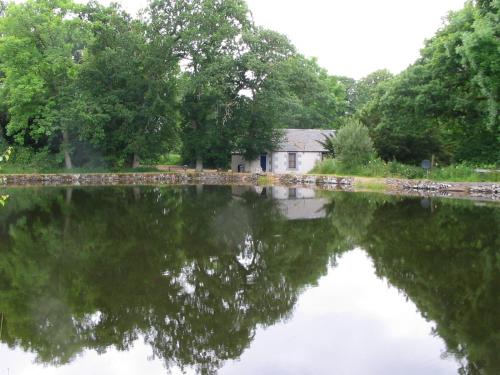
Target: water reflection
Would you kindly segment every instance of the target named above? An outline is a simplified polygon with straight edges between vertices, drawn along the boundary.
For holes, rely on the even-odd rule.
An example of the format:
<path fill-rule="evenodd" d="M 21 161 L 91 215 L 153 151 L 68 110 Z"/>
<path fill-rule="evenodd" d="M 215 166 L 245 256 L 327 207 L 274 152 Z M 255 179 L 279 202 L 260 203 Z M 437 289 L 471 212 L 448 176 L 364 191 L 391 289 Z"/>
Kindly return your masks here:
<path fill-rule="evenodd" d="M 420 200 L 408 200 L 385 196 L 342 193 L 317 194 L 308 190 L 276 188 L 257 190 L 205 186 L 169 188 L 107 188 L 14 190 L 7 207 L 0 212 L 0 311 L 4 319 L 0 340 L 10 347 L 35 352 L 39 362 L 55 365 L 70 363 L 84 349 L 102 353 L 109 349 L 128 350 L 141 337 L 166 367 L 195 368 L 200 372 L 212 373 L 229 360 L 240 358 L 253 341 L 257 327 L 268 327 L 291 317 L 298 298 L 308 286 L 314 285 L 341 256 L 359 245 L 373 261 L 377 276 L 386 279 L 414 302 L 425 318 L 435 322 L 435 333 L 445 340 L 449 355 L 460 359 L 463 373 L 495 373 L 500 367 L 498 356 L 499 348 L 498 286 L 500 282 L 500 209 L 494 206 L 476 207 L 471 202 L 433 201 L 430 208 L 422 206 Z"/>
<path fill-rule="evenodd" d="M 284 217 L 288 220 L 301 220 L 325 218 L 326 214 L 325 208 L 330 201 L 326 198 L 320 196 L 314 189 L 299 187 L 293 188 L 278 186 L 269 187 L 253 186 L 232 186 L 232 192 L 234 197 L 240 197 L 246 193 L 251 192 L 261 196 L 273 199 Z"/>

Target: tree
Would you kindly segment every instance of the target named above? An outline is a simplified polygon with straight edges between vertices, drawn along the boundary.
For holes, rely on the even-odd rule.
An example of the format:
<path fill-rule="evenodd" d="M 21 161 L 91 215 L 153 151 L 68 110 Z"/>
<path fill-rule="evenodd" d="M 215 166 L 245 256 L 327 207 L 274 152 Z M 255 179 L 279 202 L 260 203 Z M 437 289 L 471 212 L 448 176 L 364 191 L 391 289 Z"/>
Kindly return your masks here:
<path fill-rule="evenodd" d="M 93 36 L 85 53 L 78 78 L 79 97 L 78 102 L 73 105 L 78 108 L 81 139 L 88 140 L 107 161 L 116 165 L 130 164 L 135 167 L 139 166 L 140 158 L 156 158 L 176 145 L 178 119 L 176 86 L 178 69 L 177 62 L 165 47 L 158 44 L 158 39 L 151 36 L 146 24 L 139 20 L 134 20 L 116 5 L 105 7 L 92 3 L 83 10 L 90 21 L 90 28 Z"/>
<path fill-rule="evenodd" d="M 282 128 L 334 127 L 344 104 L 342 86 L 313 60 L 297 55 L 288 39 L 277 33 L 256 27 L 250 19 L 248 8 L 243 0 L 210 0 L 166 1 L 159 0 L 151 2 L 150 13 L 153 29 L 169 41 L 174 40 L 172 47 L 184 68 L 182 82 L 181 109 L 183 120 L 183 154 L 187 160 L 196 160 L 197 170 L 202 170 L 203 160 L 217 160 L 217 164 L 225 164 L 231 152 L 239 151 L 247 158 L 253 158 L 264 150 L 272 150 L 279 142 Z"/>
<path fill-rule="evenodd" d="M 7 104 L 10 118 L 7 128 L 8 135 L 13 135 L 19 144 L 24 144 L 26 138 L 30 137 L 37 143 L 51 144 L 63 153 L 66 167 L 72 168 L 71 145 L 75 130 L 71 120 L 74 116 L 70 102 L 75 95 L 75 81 L 81 59 L 81 52 L 88 36 L 82 20 L 79 15 L 80 6 L 69 0 L 30 0 L 20 4 L 9 3 L 0 21 L 0 54 L 3 58 L 0 62 L 0 69 L 5 75 L 2 91 Z"/>
<path fill-rule="evenodd" d="M 354 98 L 353 101 L 353 105 L 356 109 L 358 111 L 362 109 L 377 93 L 380 85 L 385 82 L 389 81 L 393 78 L 393 74 L 386 69 L 382 69 L 376 71 L 357 81 L 356 81 Z"/>
<path fill-rule="evenodd" d="M 325 70 L 319 67 L 315 59 L 308 59 L 296 54 L 288 55 L 284 54 L 267 66 L 267 73 L 257 86 L 250 84 L 252 96 L 242 96 L 240 101 L 243 105 L 239 107 L 233 118 L 235 135 L 233 137 L 237 143 L 236 150 L 240 151 L 247 160 L 253 160 L 264 151 L 271 151 L 279 144 L 282 134 L 281 129 L 288 128 L 335 128 L 339 126 L 341 116 L 345 106 L 345 99 L 342 86 L 335 77 L 329 76 Z"/>
<path fill-rule="evenodd" d="M 335 136 L 332 140 L 333 148 L 335 152 L 336 159 L 341 163 L 344 168 L 349 169 L 364 165 L 374 158 L 375 154 L 373 143 L 370 137 L 368 128 L 357 121 L 350 121 L 340 129 L 337 132 Z"/>
<path fill-rule="evenodd" d="M 498 46 L 498 7 L 492 5 L 484 8 L 472 3 L 467 3 L 462 10 L 450 14 L 445 25 L 434 37 L 427 41 L 419 59 L 411 66 L 393 79 L 380 84 L 375 97 L 364 106 L 360 114 L 361 121 L 370 128 L 377 150 L 382 158 L 389 160 L 394 158 L 404 162 L 417 163 L 434 155 L 443 162 L 457 162 L 494 163 L 500 161 L 500 122 L 498 118 L 498 95 L 499 89 L 497 56 Z"/>
<path fill-rule="evenodd" d="M 463 47 L 458 47 L 458 51 L 463 58 L 466 65 L 472 70 L 474 82 L 479 86 L 481 91 L 485 97 L 487 103 L 486 110 L 488 114 L 488 125 L 500 138 L 500 113 L 499 109 L 500 93 L 500 66 L 498 63 L 498 52 L 500 48 L 500 1 L 496 0 L 491 0 L 487 1 L 477 1 L 477 7 L 473 8 L 473 19 L 472 30 L 468 30 L 463 33 Z"/>
<path fill-rule="evenodd" d="M 331 158 L 335 157 L 335 135 L 327 136 L 329 135 L 324 135 L 324 140 L 319 142 L 321 143 L 319 144 L 323 145 L 323 146 L 327 152 L 328 156 L 333 157 Z"/>
<path fill-rule="evenodd" d="M 245 45 L 241 37 L 251 28 L 248 9 L 243 0 L 205 0 L 173 1 L 155 0 L 150 3 L 150 15 L 153 30 L 159 35 L 164 35 L 173 52 L 184 66 L 185 79 L 181 101 L 183 120 L 182 124 L 184 155 L 193 157 L 196 161 L 196 168 L 199 172 L 203 167 L 203 158 L 209 155 L 212 149 L 223 143 L 228 118 L 242 89 L 241 81 L 242 77 L 237 64 L 237 57 L 244 53 Z"/>
<path fill-rule="evenodd" d="M 339 120 L 344 111 L 346 103 L 342 86 L 335 77 L 328 75 L 325 69 L 318 66 L 316 59 L 308 59 L 297 55 L 284 60 L 275 67 L 264 84 L 262 91 L 256 98 L 266 115 L 281 128 L 337 128 L 340 124 Z"/>

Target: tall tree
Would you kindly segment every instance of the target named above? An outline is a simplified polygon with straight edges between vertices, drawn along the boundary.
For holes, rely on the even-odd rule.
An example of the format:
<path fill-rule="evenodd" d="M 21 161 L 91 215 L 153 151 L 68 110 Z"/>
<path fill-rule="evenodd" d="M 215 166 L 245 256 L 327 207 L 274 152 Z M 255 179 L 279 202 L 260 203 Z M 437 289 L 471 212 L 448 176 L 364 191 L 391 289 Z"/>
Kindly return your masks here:
<path fill-rule="evenodd" d="M 80 134 L 82 138 L 90 141 L 104 157 L 107 161 L 117 165 L 130 164 L 137 168 L 141 158 L 155 158 L 161 153 L 170 150 L 176 142 L 178 117 L 176 108 L 177 92 L 176 84 L 178 69 L 177 61 L 169 54 L 169 50 L 157 44 L 158 39 L 150 37 L 146 24 L 140 20 L 134 20 L 117 5 L 104 7 L 92 2 L 86 7 L 85 12 L 89 20 L 93 37 L 84 56 L 78 82 L 79 90 L 79 99 L 75 106 L 79 108 Z"/>
<path fill-rule="evenodd" d="M 281 138 L 280 128 L 286 127 L 330 126 L 340 90 L 336 80 L 329 76 L 313 61 L 297 56 L 294 48 L 286 37 L 274 32 L 257 27 L 251 21 L 246 3 L 242 0 L 212 0 L 166 1 L 157 0 L 152 2 L 150 9 L 152 25 L 158 35 L 162 35 L 169 43 L 173 40 L 173 48 L 184 69 L 182 102 L 184 155 L 186 159 L 196 160 L 197 171 L 202 169 L 203 159 L 218 159 L 222 165 L 232 151 L 238 151 L 250 158 L 265 150 L 274 148 Z M 280 97 L 286 97 L 285 101 L 280 101 Z"/>
<path fill-rule="evenodd" d="M 500 163 L 500 124 L 498 116 L 498 93 L 500 89 L 497 57 L 499 45 L 498 30 L 498 8 L 495 2 L 490 4 L 492 11 L 482 10 L 472 3 L 466 3 L 464 9 L 449 15 L 446 25 L 424 46 L 418 61 L 392 80 L 381 85 L 377 95 L 362 110 L 361 119 L 371 130 L 379 154 L 386 159 L 394 158 L 407 162 L 417 162 L 434 154 L 445 162 L 455 162 L 466 161 L 480 163 Z"/>
<path fill-rule="evenodd" d="M 345 110 L 346 104 L 346 99 L 343 87 L 335 77 L 329 75 L 326 70 L 320 67 L 315 59 L 309 59 L 297 55 L 282 61 L 274 67 L 266 81 L 262 90 L 257 98 L 266 115 L 282 128 L 334 128 L 339 126 L 339 119 Z"/>
<path fill-rule="evenodd" d="M 241 90 L 241 76 L 236 63 L 238 57 L 244 52 L 245 44 L 241 37 L 251 28 L 248 9 L 244 0 L 190 0 L 186 1 L 176 0 L 153 0 L 150 5 L 152 27 L 157 33 L 165 36 L 168 44 L 173 39 L 172 49 L 184 67 L 185 76 L 182 100 L 183 127 L 183 142 L 185 153 L 196 160 L 196 168 L 199 172 L 203 167 L 203 159 L 209 155 L 211 149 L 223 142 L 227 120 Z"/>
<path fill-rule="evenodd" d="M 355 85 L 352 101 L 352 106 L 357 110 L 355 111 L 360 111 L 379 91 L 381 84 L 390 80 L 393 78 L 393 74 L 386 69 L 382 69 L 373 72 L 357 81 Z"/>
<path fill-rule="evenodd" d="M 75 94 L 75 83 L 81 58 L 81 52 L 88 36 L 79 13 L 81 7 L 70 0 L 29 0 L 20 4 L 10 3 L 0 19 L 0 53 L 1 57 L 0 68 L 4 73 L 2 92 L 8 106 L 10 118 L 7 128 L 7 133 L 15 138 L 17 142 L 23 144 L 26 137 L 31 137 L 37 142 L 49 142 L 62 152 L 67 169 L 72 167 L 71 154 L 71 139 L 75 131 L 72 120 L 73 112 L 70 103 Z"/>

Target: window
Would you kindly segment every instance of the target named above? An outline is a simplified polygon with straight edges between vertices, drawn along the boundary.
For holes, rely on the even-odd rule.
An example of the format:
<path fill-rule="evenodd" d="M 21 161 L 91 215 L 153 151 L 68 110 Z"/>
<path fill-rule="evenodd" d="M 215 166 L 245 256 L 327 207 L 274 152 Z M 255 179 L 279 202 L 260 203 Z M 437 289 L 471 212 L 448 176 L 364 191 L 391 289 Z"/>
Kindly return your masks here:
<path fill-rule="evenodd" d="M 289 188 L 289 193 L 288 198 L 291 199 L 296 199 L 297 197 L 297 192 L 296 188 Z"/>
<path fill-rule="evenodd" d="M 296 169 L 296 153 L 288 153 L 288 168 L 291 169 Z"/>

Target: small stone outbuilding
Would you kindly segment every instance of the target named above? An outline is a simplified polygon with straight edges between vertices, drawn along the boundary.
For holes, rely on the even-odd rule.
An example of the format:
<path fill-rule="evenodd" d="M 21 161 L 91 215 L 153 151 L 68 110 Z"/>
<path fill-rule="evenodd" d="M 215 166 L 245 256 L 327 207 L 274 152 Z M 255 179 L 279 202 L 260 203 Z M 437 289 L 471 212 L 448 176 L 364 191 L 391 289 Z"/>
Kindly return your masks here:
<path fill-rule="evenodd" d="M 326 137 L 331 137 L 335 135 L 334 130 L 306 129 L 285 129 L 285 135 L 282 142 L 275 151 L 262 153 L 259 158 L 251 161 L 245 160 L 241 154 L 233 154 L 231 161 L 231 168 L 233 172 L 258 173 L 269 172 L 279 174 L 302 174 L 307 173 L 315 167 L 316 163 L 324 159 L 327 155 L 327 151 L 322 144 Z"/>

